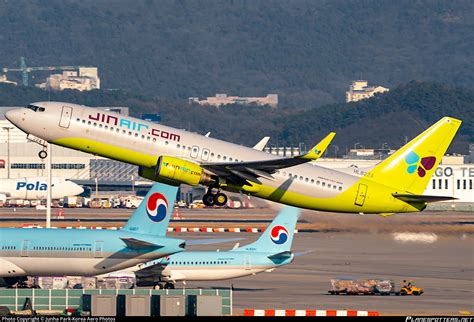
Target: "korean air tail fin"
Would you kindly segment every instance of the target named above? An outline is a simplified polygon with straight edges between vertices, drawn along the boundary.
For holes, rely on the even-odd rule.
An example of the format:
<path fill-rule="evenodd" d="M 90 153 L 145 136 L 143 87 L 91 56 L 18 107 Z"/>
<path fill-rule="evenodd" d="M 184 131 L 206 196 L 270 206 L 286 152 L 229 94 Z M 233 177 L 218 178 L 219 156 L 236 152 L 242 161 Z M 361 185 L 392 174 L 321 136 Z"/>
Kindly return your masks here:
<path fill-rule="evenodd" d="M 259 238 L 258 240 L 253 243 L 231 250 L 234 251 L 249 251 L 260 252 L 277 253 L 290 252 L 296 225 L 301 209 L 289 206 L 285 206 L 272 221 Z"/>
<path fill-rule="evenodd" d="M 368 173 L 368 177 L 375 181 L 394 188 L 399 189 L 400 193 L 407 192 L 411 194 L 419 195 L 423 193 L 434 172 L 452 141 L 462 122 L 457 119 L 449 117 L 443 117 L 443 118 L 405 145 L 379 164 Z"/>
<path fill-rule="evenodd" d="M 175 200 L 177 195 L 178 187 L 159 183 L 154 183 L 137 209 L 135 210 L 123 229 L 131 232 L 161 236 L 165 237 L 173 209 Z"/>

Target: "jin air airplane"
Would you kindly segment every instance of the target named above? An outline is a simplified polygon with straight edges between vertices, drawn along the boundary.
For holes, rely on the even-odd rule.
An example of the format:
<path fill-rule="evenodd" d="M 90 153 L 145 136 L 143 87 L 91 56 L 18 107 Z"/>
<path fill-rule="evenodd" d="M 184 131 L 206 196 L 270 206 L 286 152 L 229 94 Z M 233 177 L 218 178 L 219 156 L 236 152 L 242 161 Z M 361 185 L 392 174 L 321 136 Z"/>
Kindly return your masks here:
<path fill-rule="evenodd" d="M 295 254 L 291 251 L 291 247 L 296 223 L 300 214 L 300 209 L 287 206 L 281 210 L 257 241 L 246 246 L 238 247 L 228 251 L 187 251 L 175 254 L 142 264 L 130 269 L 114 274 L 118 276 L 123 273 L 135 272 L 137 286 L 153 286 L 157 288 L 173 288 L 177 281 L 209 281 L 230 279 L 252 275 L 263 272 L 270 272 L 279 267 L 293 262 Z"/>
<path fill-rule="evenodd" d="M 21 177 L 23 178 L 0 179 L 0 200 L 13 199 L 36 200 L 42 200 L 47 198 L 47 177 Z M 52 199 L 57 199 L 62 198 L 65 196 L 73 196 L 81 194 L 84 190 L 82 187 L 71 181 L 57 177 L 53 177 L 51 186 L 52 188 Z"/>
<path fill-rule="evenodd" d="M 359 213 L 375 213 L 386 215 L 403 212 L 418 212 L 426 208 L 428 202 L 453 199 L 448 197 L 422 195 L 433 173 L 461 125 L 461 121 L 450 117 L 444 117 L 393 154 L 368 171 L 350 173 L 329 169 L 309 163 L 321 156 L 334 135 L 330 134 L 305 155 L 288 158 L 282 158 L 265 152 L 182 130 L 80 105 L 58 102 L 37 102 L 22 108 L 8 111 L 5 115 L 7 119 L 28 134 L 54 144 L 137 165 L 141 176 L 156 181 L 173 185 L 187 184 L 193 186 L 201 184 L 209 187 L 203 198 L 205 205 L 224 205 L 228 199 L 222 190 L 240 192 L 273 201 L 302 208 L 336 212 Z"/>
<path fill-rule="evenodd" d="M 144 200 L 133 214 L 122 230 L 118 230 L 40 229 L 0 228 L 0 280 L 1 284 L 13 285 L 23 280 L 28 276 L 56 276 L 60 275 L 91 276 L 119 270 L 175 253 L 183 251 L 185 246 L 185 240 L 165 237 L 166 232 L 178 188 L 166 185 L 155 183 L 149 191 Z"/>

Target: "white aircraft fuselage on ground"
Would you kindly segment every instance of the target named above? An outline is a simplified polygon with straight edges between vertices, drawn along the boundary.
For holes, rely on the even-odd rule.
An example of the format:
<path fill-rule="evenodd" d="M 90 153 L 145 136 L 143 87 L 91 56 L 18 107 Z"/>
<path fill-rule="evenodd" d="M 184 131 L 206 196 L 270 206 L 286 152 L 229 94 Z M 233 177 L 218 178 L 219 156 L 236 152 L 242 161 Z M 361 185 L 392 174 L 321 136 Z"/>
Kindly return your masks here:
<path fill-rule="evenodd" d="M 47 177 L 22 177 L 20 178 L 0 179 L 0 200 L 11 199 L 38 200 L 42 200 L 47 198 Z M 52 190 L 51 188 L 52 199 L 58 199 L 67 196 L 75 196 L 81 194 L 84 190 L 82 187 L 71 181 L 57 177 L 53 177 L 52 180 Z"/>

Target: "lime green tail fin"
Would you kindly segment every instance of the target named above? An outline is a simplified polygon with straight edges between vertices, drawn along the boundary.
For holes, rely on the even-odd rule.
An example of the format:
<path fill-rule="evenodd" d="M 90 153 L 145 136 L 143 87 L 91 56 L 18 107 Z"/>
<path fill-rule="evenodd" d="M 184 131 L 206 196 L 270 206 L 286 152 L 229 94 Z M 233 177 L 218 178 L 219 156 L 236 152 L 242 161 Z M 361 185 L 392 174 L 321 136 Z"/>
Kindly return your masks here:
<path fill-rule="evenodd" d="M 388 186 L 413 194 L 422 194 L 445 153 L 453 139 L 462 122 L 460 120 L 449 117 L 444 117 L 375 167 L 371 170 L 369 175 L 373 180 Z"/>

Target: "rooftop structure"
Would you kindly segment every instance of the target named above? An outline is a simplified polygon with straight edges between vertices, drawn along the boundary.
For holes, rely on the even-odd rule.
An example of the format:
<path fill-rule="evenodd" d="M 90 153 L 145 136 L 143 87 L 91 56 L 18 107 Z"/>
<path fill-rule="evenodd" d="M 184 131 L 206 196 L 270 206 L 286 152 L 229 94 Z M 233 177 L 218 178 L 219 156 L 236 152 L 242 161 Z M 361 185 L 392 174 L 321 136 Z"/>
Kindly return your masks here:
<path fill-rule="evenodd" d="M 5 83 L 12 84 L 16 86 L 17 84 L 17 82 L 11 81 L 8 80 L 6 76 L 7 75 L 0 75 L 0 83 Z"/>
<path fill-rule="evenodd" d="M 347 154 L 343 156 L 343 159 L 352 159 L 373 160 L 381 160 L 386 158 L 395 151 L 387 148 L 377 149 L 368 149 L 363 148 L 359 149 L 350 149 L 350 150 Z"/>
<path fill-rule="evenodd" d="M 368 86 L 368 82 L 364 80 L 357 80 L 359 81 L 354 81 L 350 87 L 349 91 L 346 92 L 346 102 L 353 102 L 369 98 L 373 96 L 377 93 L 383 93 L 389 91 L 389 89 L 381 86 Z"/>
<path fill-rule="evenodd" d="M 81 67 L 76 71 L 65 71 L 61 74 L 53 74 L 48 77 L 45 83 L 37 84 L 37 87 L 49 90 L 54 90 L 61 91 L 65 89 L 72 89 L 82 91 L 88 91 L 96 89 L 100 89 L 100 79 L 98 76 L 98 67 Z"/>
<path fill-rule="evenodd" d="M 217 94 L 213 97 L 207 97 L 206 99 L 200 100 L 199 97 L 191 97 L 188 99 L 190 103 L 197 103 L 201 105 L 209 105 L 219 107 L 223 105 L 233 104 L 252 105 L 257 105 L 261 106 L 264 105 L 268 105 L 272 107 L 277 107 L 278 103 L 278 94 L 269 94 L 265 97 L 247 97 L 231 96 L 227 96 L 227 94 Z"/>

